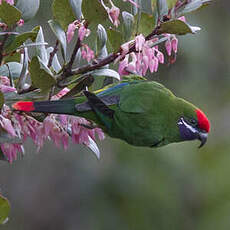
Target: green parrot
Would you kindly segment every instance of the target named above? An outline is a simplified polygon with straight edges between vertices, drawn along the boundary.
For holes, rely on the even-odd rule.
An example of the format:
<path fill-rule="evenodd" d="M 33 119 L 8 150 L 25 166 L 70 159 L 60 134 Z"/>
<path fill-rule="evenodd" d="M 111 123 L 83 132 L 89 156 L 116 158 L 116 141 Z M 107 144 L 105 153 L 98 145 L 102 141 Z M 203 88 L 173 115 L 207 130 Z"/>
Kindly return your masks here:
<path fill-rule="evenodd" d="M 200 147 L 204 145 L 207 139 L 208 134 L 210 130 L 210 123 L 208 119 L 202 111 L 192 104 L 174 95 L 171 91 L 155 81 L 148 81 L 137 77 L 131 80 L 124 80 L 115 84 L 112 84 L 101 90 L 93 92 L 83 91 L 84 95 L 76 98 L 53 101 L 43 101 L 29 102 L 19 101 L 12 106 L 15 110 L 27 112 L 39 112 L 74 115 L 86 118 L 88 120 L 93 122 L 111 137 L 121 139 L 132 145 L 138 146 L 157 147 L 163 146 L 171 143 L 197 139 L 201 141 Z"/>

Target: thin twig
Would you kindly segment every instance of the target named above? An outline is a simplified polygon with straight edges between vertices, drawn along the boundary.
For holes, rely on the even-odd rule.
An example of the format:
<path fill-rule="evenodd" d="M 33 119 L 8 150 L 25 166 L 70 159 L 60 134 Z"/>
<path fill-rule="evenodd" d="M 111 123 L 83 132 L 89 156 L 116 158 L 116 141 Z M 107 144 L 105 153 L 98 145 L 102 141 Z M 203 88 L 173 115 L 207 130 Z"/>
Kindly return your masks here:
<path fill-rule="evenodd" d="M 33 87 L 35 86 L 30 86 L 30 87 L 23 89 L 17 93 L 20 94 L 18 95 L 28 93 L 38 89 L 38 88 Z"/>
<path fill-rule="evenodd" d="M 50 54 L 50 56 L 47 67 L 50 68 L 52 65 L 53 59 L 58 50 L 59 40 L 57 40 L 55 46 L 53 50 Z"/>
<path fill-rule="evenodd" d="M 76 55 L 78 51 L 81 46 L 81 42 L 79 38 L 78 38 L 72 54 L 71 57 L 70 61 L 69 62 L 66 67 L 64 72 L 66 71 L 67 73 L 71 73 L 71 71 Z"/>

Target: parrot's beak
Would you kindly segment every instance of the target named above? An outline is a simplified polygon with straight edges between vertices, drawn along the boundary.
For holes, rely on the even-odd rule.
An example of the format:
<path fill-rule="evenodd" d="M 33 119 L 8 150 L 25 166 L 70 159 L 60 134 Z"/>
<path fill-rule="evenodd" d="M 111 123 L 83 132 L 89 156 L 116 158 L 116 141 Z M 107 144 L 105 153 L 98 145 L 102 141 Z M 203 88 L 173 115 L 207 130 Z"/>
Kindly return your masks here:
<path fill-rule="evenodd" d="M 199 132 L 199 134 L 198 138 L 201 142 L 201 143 L 199 147 L 200 148 L 206 143 L 208 135 L 208 133 L 204 132 Z"/>
<path fill-rule="evenodd" d="M 208 135 L 208 133 L 203 130 L 198 129 L 197 127 L 194 127 L 191 125 L 182 117 L 178 122 L 177 125 L 178 123 L 179 130 L 182 140 L 194 140 L 196 139 L 201 141 L 201 143 L 199 147 L 200 148 L 206 143 Z"/>

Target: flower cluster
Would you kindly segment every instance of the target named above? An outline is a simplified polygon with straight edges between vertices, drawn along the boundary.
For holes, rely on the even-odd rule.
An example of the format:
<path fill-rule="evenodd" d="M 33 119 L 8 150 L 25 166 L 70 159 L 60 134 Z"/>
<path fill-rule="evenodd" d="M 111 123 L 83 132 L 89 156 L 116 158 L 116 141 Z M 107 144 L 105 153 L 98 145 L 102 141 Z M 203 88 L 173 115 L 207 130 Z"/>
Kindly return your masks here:
<path fill-rule="evenodd" d="M 90 49 L 90 48 L 87 44 L 83 44 L 81 48 L 81 52 L 82 58 L 88 60 L 86 61 L 90 62 L 90 60 L 94 59 L 94 51 Z"/>
<path fill-rule="evenodd" d="M 104 2 L 105 1 L 101 0 L 101 3 L 103 7 L 104 7 L 108 14 L 108 16 L 110 20 L 116 28 L 117 27 L 118 27 L 120 23 L 119 18 L 120 13 L 120 9 L 114 5 L 115 4 L 111 1 L 113 0 L 109 0 L 109 2 L 111 6 L 111 8 L 107 7 Z M 125 2 L 127 1 L 134 5 L 134 6 L 139 7 L 137 3 L 135 1 L 131 0 L 122 0 Z"/>
<path fill-rule="evenodd" d="M 67 42 L 69 43 L 72 39 L 74 35 L 76 29 L 78 28 L 78 38 L 81 40 L 79 41 L 83 41 L 84 38 L 89 36 L 90 32 L 90 30 L 85 27 L 84 23 L 82 23 L 78 20 L 75 20 L 75 21 L 69 24 L 67 30 L 66 35 L 67 33 Z"/>
<path fill-rule="evenodd" d="M 120 75 L 126 75 L 131 73 L 134 74 L 138 74 L 144 76 L 149 68 L 150 73 L 157 72 L 159 65 L 159 63 L 163 64 L 164 62 L 164 54 L 160 51 L 158 46 L 154 45 L 158 40 L 158 38 L 153 38 L 152 40 L 146 41 L 144 36 L 141 34 L 137 36 L 136 35 L 135 41 L 134 41 L 126 43 L 125 44 L 121 46 L 122 51 L 120 56 L 124 59 L 120 61 L 118 71 Z M 178 41 L 174 34 L 173 36 L 166 34 L 164 35 L 168 38 L 165 44 L 166 49 L 169 56 L 171 55 L 172 49 L 176 54 L 177 50 Z M 135 52 L 131 52 L 130 54 L 126 54 L 129 52 L 130 43 L 131 44 L 135 42 Z M 131 62 L 129 62 L 130 57 L 131 58 Z"/>
<path fill-rule="evenodd" d="M 8 77 L 4 76 L 0 76 L 0 91 L 3 93 L 13 92 L 17 90 L 15 88 L 10 86 L 10 82 Z"/>
<path fill-rule="evenodd" d="M 85 27 L 84 23 L 81 23 L 81 22 L 77 20 L 70 24 L 69 25 L 67 31 L 67 42 L 69 43 L 72 39 L 74 35 L 76 29 L 79 28 L 78 31 L 78 37 L 81 43 L 81 54 L 82 58 L 88 61 L 89 63 L 95 57 L 94 55 L 94 51 L 86 44 L 82 43 L 85 37 L 88 37 L 90 33 L 90 31 L 89 29 Z"/>
<path fill-rule="evenodd" d="M 93 127 L 90 122 L 83 118 L 78 117 L 74 116 L 64 115 L 56 115 L 52 114 L 46 117 L 43 122 L 40 122 L 34 118 L 26 114 L 22 114 L 16 113 L 11 111 L 8 106 L 4 105 L 0 117 L 0 137 L 4 137 L 5 142 L 0 144 L 0 147 L 3 153 L 6 158 L 10 163 L 17 158 L 18 153 L 24 154 L 23 144 L 29 136 L 32 139 L 38 150 L 40 150 L 46 140 L 52 140 L 58 148 L 62 146 L 65 150 L 69 147 L 69 142 L 70 136 L 72 139 L 72 143 L 83 144 L 89 147 L 99 158 L 99 151 L 95 142 L 97 135 L 100 140 L 104 139 L 104 134 L 100 128 Z M 52 100 L 57 100 L 69 91 L 66 87 L 56 95 L 52 97 Z M 6 77 L 1 77 L 1 85 L 4 85 L 3 82 L 7 85 L 9 83 Z"/>

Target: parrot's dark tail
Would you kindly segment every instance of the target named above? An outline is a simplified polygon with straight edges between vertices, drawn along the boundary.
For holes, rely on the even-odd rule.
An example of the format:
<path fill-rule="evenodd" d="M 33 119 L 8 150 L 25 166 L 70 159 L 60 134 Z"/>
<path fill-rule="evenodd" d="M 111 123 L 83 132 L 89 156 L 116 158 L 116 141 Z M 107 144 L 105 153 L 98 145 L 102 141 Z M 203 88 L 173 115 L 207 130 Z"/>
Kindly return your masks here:
<path fill-rule="evenodd" d="M 66 114 L 73 114 L 76 112 L 75 107 L 76 101 L 73 99 L 67 99 L 67 100 L 47 101 L 32 102 L 30 101 L 19 101 L 12 105 L 12 107 L 14 110 L 26 112 L 42 112 L 47 113 Z"/>

